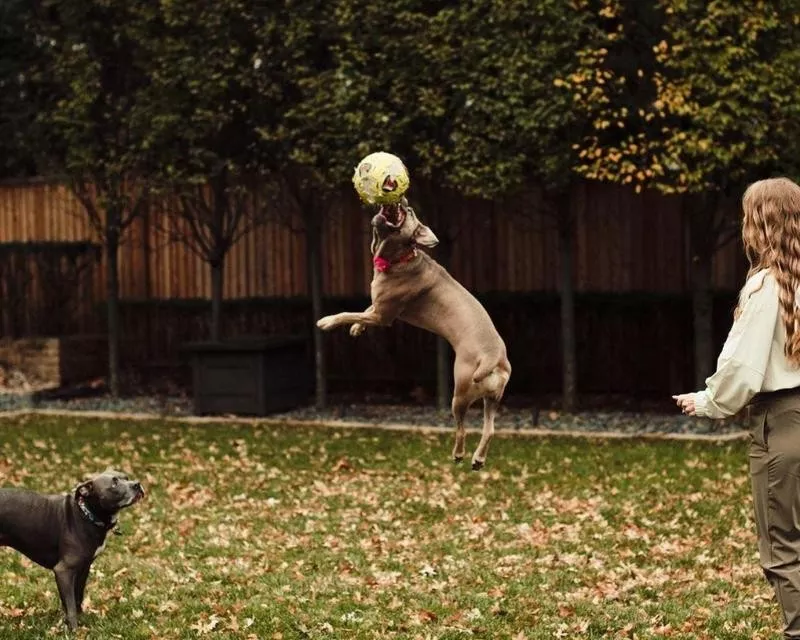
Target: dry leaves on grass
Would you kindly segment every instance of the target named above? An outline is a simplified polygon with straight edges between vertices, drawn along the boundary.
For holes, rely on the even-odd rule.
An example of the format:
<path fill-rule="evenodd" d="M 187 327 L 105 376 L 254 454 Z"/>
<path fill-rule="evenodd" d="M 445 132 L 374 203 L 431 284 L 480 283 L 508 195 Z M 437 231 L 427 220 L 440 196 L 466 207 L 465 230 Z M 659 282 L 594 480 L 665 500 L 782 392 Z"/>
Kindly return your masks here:
<path fill-rule="evenodd" d="M 126 536 L 114 539 L 96 564 L 90 584 L 91 612 L 106 625 L 120 616 L 132 637 L 319 638 L 412 638 L 489 637 L 533 640 L 556 638 L 713 638 L 722 633 L 733 639 L 769 638 L 778 623 L 756 563 L 743 451 L 730 447 L 695 448 L 682 444 L 589 443 L 553 440 L 497 440 L 489 470 L 476 474 L 447 462 L 451 437 L 210 425 L 191 428 L 142 423 L 122 437 L 114 424 L 61 425 L 15 442 L 17 456 L 9 456 L 11 441 L 1 444 L 0 471 L 24 479 L 23 469 L 42 480 L 55 478 L 47 456 L 83 448 L 84 429 L 97 428 L 106 445 L 63 461 L 78 468 L 100 460 L 127 460 L 148 483 L 148 499 L 121 517 Z M 11 583 L 13 597 L 0 600 L 0 611 L 23 611 L 7 620 L 27 620 L 31 591 L 17 581 Z M 51 591 L 34 598 L 35 607 L 52 611 Z M 0 572 L 16 574 L 8 557 L 0 554 Z"/>

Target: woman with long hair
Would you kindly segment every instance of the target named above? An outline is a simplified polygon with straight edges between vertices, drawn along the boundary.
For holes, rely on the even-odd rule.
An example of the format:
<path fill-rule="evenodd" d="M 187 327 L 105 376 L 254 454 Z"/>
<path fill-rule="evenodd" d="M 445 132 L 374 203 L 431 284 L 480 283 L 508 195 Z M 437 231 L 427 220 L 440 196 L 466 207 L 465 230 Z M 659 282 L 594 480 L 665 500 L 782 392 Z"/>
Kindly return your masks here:
<path fill-rule="evenodd" d="M 747 406 L 750 427 L 750 469 L 760 561 L 766 577 L 772 586 L 784 617 L 784 638 L 800 638 L 800 295 L 800 186 L 785 177 L 754 182 L 743 195 L 742 239 L 750 268 L 734 314 L 734 322 L 718 360 L 716 372 L 706 380 L 706 390 L 673 396 L 685 414 L 718 419 L 734 415 Z"/>

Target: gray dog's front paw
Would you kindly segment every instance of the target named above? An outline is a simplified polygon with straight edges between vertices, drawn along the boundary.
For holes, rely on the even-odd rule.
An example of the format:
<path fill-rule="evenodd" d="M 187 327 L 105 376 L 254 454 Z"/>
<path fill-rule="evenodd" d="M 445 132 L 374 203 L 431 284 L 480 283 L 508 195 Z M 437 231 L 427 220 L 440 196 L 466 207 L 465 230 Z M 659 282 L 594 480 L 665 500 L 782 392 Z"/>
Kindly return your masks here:
<path fill-rule="evenodd" d="M 352 337 L 359 337 L 364 331 L 366 327 L 362 324 L 358 323 L 354 323 L 351 327 L 349 332 Z"/>

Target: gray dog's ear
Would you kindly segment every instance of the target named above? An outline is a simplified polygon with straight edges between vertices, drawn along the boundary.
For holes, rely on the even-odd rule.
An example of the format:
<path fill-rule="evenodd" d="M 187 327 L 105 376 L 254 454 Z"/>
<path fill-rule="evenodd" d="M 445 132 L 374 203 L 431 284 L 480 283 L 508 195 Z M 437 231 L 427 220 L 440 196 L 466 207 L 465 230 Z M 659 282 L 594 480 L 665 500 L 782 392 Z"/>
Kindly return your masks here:
<path fill-rule="evenodd" d="M 76 486 L 74 490 L 74 494 L 75 498 L 86 497 L 91 494 L 93 485 L 93 480 L 88 480 Z"/>
<path fill-rule="evenodd" d="M 415 243 L 425 247 L 431 248 L 436 246 L 439 242 L 437 238 L 430 228 L 423 224 L 420 224 L 417 228 L 414 234 L 414 239 Z"/>
<path fill-rule="evenodd" d="M 378 235 L 377 231 L 373 226 L 372 233 L 372 238 L 370 246 L 370 251 L 372 255 L 375 255 L 380 241 Z"/>

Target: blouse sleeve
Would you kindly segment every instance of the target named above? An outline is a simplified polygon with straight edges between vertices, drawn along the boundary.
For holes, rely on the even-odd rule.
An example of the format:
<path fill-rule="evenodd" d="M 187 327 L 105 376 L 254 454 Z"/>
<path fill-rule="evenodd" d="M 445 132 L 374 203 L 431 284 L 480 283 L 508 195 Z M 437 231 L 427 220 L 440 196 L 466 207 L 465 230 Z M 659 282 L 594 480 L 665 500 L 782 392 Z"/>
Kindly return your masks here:
<path fill-rule="evenodd" d="M 694 394 L 696 416 L 719 419 L 734 415 L 744 407 L 756 393 L 761 390 L 767 366 L 776 324 L 779 314 L 778 285 L 771 274 L 765 273 L 762 277 L 761 286 L 752 291 L 746 299 L 742 312 L 733 324 L 719 357 L 716 372 L 706 380 L 706 389 Z"/>

